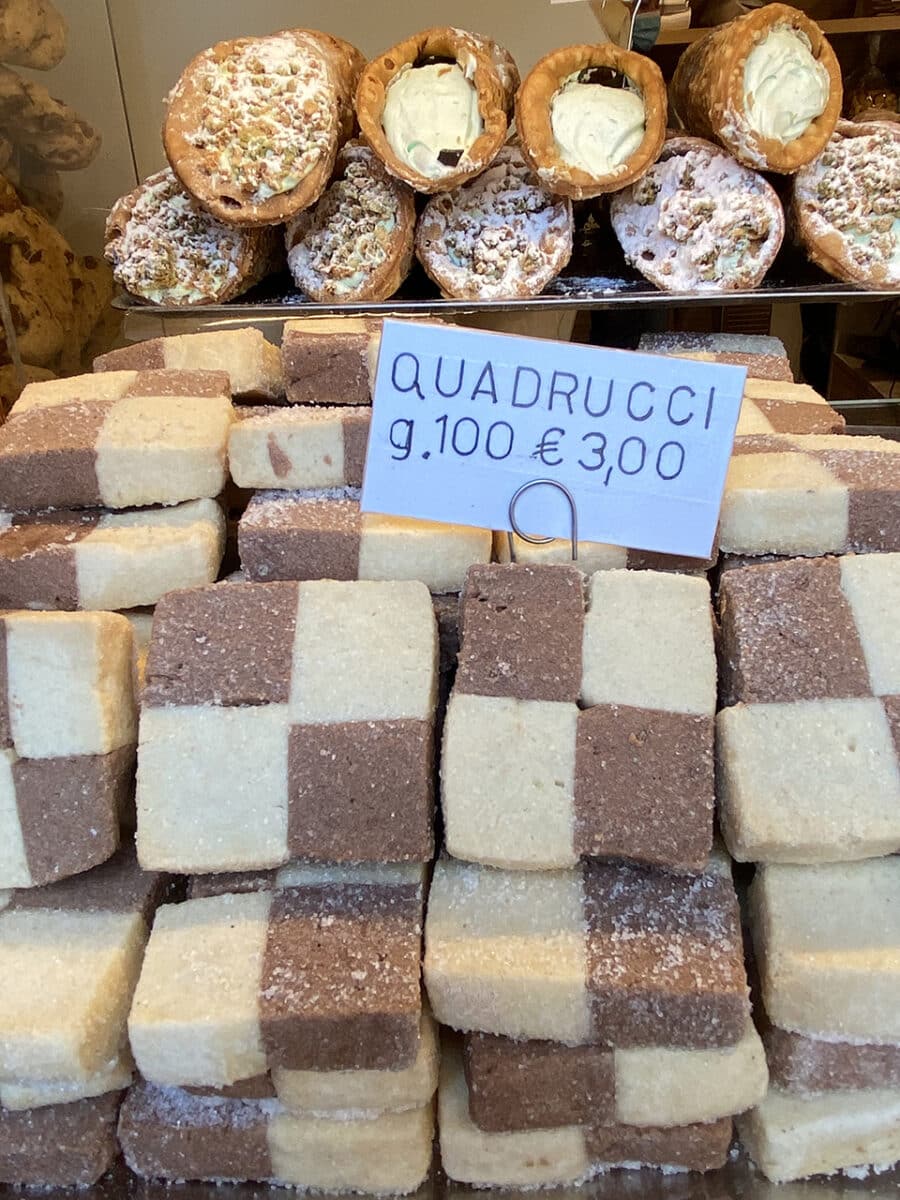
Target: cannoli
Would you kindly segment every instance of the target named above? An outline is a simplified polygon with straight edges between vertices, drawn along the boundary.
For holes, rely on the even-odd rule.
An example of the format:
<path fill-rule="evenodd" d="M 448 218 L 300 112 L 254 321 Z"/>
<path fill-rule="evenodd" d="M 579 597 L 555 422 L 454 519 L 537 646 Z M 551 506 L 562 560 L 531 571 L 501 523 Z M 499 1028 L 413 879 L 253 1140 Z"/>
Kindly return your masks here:
<path fill-rule="evenodd" d="M 511 55 L 491 39 L 452 27 L 437 27 L 421 32 L 397 44 L 368 64 L 360 77 L 356 100 L 357 115 L 363 136 L 391 173 L 421 192 L 436 194 L 458 186 L 487 168 L 506 139 L 519 75 Z"/>
<path fill-rule="evenodd" d="M 730 852 L 740 861 L 816 864 L 900 853 L 900 669 L 894 640 L 878 614 L 889 609 L 900 590 L 900 554 L 886 553 L 772 562 L 725 572 L 720 587 L 722 702 L 726 705 L 718 715 L 719 817 Z"/>
<path fill-rule="evenodd" d="M 672 80 L 673 103 L 688 132 L 718 142 L 746 166 L 791 175 L 821 152 L 832 134 L 841 111 L 843 93 L 840 64 L 820 28 L 800 10 L 773 2 L 714 29 L 685 49 Z"/>
<path fill-rule="evenodd" d="M 709 590 L 705 579 L 647 571 L 607 570 L 591 579 L 589 607 L 585 613 L 582 576 L 575 568 L 559 566 L 492 565 L 470 567 L 461 601 L 462 644 L 454 691 L 447 710 L 441 776 L 447 849 L 456 857 L 500 867 L 531 869 L 571 866 L 582 856 L 612 857 L 700 870 L 709 856 L 713 830 L 713 730 L 717 686 Z M 655 646 L 652 667 L 642 648 L 648 635 Z"/>
<path fill-rule="evenodd" d="M 491 166 L 476 179 L 430 200 L 421 215 L 416 235 L 416 254 L 445 297 L 460 299 L 509 299 L 537 295 L 566 266 L 572 253 L 573 219 L 570 199 L 553 196 L 533 174 L 517 146 L 507 145 L 498 153 Z"/>
<path fill-rule="evenodd" d="M 577 45 L 555 51 L 541 59 L 524 81 L 517 98 L 516 127 L 523 155 L 540 179 L 552 192 L 580 200 L 621 189 L 641 177 L 658 156 L 665 138 L 667 111 L 666 88 L 660 70 L 652 60 L 608 42 L 600 45 Z"/>
<path fill-rule="evenodd" d="M 820 155 L 796 174 L 793 184 L 792 217 L 802 245 L 811 259 L 835 278 L 870 288 L 900 289 L 900 124 L 877 122 L 858 124 L 840 120 L 833 136 Z"/>
<path fill-rule="evenodd" d="M 273 229 L 243 229 L 219 221 L 203 210 L 182 188 L 172 170 L 164 170 L 149 177 L 144 183 L 115 203 L 107 220 L 105 256 L 113 266 L 115 279 L 127 292 L 154 303 L 178 306 L 222 303 L 240 294 L 277 268 L 282 252 L 280 232 Z"/>
<path fill-rule="evenodd" d="M 348 133 L 348 105 L 363 58 L 348 44 L 310 30 L 292 29 L 265 37 L 246 37 L 220 43 L 196 56 L 187 66 L 169 97 L 163 135 L 166 156 L 182 184 L 213 216 L 227 223 L 250 226 L 282 223 L 315 202 L 328 184 L 341 139 Z"/>
<path fill-rule="evenodd" d="M 720 292 L 758 287 L 775 258 L 784 236 L 784 213 L 775 191 L 761 176 L 741 165 L 719 148 L 699 138 L 675 136 L 666 141 L 659 159 L 638 182 L 611 197 L 610 214 L 614 231 L 629 262 L 660 289 L 673 292 Z"/>
<path fill-rule="evenodd" d="M 396 292 L 408 273 L 413 259 L 415 216 L 414 194 L 404 183 L 391 177 L 371 149 L 358 143 L 345 146 L 337 158 L 334 180 L 314 206 L 298 214 L 286 227 L 287 262 L 297 287 L 313 300 L 325 302 L 382 301 Z"/>

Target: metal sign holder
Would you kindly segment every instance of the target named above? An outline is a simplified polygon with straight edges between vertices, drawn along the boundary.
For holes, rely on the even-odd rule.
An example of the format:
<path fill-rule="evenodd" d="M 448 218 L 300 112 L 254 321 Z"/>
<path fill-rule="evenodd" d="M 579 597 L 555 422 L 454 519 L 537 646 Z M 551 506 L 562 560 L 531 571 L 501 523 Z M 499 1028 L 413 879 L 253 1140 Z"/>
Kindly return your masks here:
<path fill-rule="evenodd" d="M 541 478 L 526 482 L 519 487 L 510 499 L 508 513 L 511 530 L 507 534 L 510 558 L 510 562 L 515 563 L 517 559 L 514 538 L 518 537 L 524 542 L 534 545 L 546 545 L 558 539 L 553 537 L 530 534 L 523 531 L 519 526 L 516 517 L 516 506 L 521 497 L 531 489 L 541 486 L 549 486 L 562 493 L 568 504 L 571 516 L 570 534 L 571 562 L 578 562 L 578 521 L 576 501 L 570 490 L 561 482 L 548 478 Z"/>

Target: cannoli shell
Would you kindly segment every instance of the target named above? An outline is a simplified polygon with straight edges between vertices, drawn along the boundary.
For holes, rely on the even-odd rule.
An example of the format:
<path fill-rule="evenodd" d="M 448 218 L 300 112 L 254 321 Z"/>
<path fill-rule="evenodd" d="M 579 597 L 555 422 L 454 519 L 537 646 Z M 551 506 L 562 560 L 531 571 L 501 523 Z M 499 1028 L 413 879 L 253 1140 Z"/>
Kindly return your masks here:
<path fill-rule="evenodd" d="M 552 52 L 540 60 L 523 82 L 518 94 L 516 108 L 516 127 L 523 155 L 544 184 L 557 194 L 580 200 L 619 190 L 641 177 L 658 157 L 666 134 L 667 110 L 666 88 L 660 68 L 648 58 L 610 42 L 597 45 L 575 45 Z M 601 176 L 594 176 L 568 163 L 560 154 L 553 132 L 550 116 L 553 97 L 570 76 L 590 67 L 609 67 L 625 75 L 638 87 L 644 102 L 646 121 L 645 136 L 636 151 L 612 172 Z"/>
<path fill-rule="evenodd" d="M 519 79 L 517 67 L 508 52 L 488 38 L 450 27 L 435 27 L 409 37 L 370 62 L 362 72 L 356 95 L 356 111 L 362 136 L 393 175 L 409 184 L 417 191 L 430 194 L 448 191 L 477 175 L 489 165 L 507 138 L 509 120 Z M 478 104 L 484 127 L 481 134 L 463 156 L 456 171 L 434 178 L 421 174 L 395 155 L 384 132 L 382 119 L 388 86 L 402 68 L 430 56 L 454 58 L 471 79 L 478 93 Z"/>
<path fill-rule="evenodd" d="M 791 175 L 821 152 L 834 130 L 841 111 L 843 93 L 839 62 L 819 26 L 800 11 L 783 4 L 770 3 L 715 29 L 687 47 L 678 64 L 672 82 L 672 102 L 688 132 L 719 143 L 746 166 Z M 758 134 L 748 125 L 744 105 L 744 68 L 749 53 L 776 26 L 786 24 L 808 36 L 813 55 L 829 71 L 830 93 L 826 107 L 799 138 L 787 143 Z"/>

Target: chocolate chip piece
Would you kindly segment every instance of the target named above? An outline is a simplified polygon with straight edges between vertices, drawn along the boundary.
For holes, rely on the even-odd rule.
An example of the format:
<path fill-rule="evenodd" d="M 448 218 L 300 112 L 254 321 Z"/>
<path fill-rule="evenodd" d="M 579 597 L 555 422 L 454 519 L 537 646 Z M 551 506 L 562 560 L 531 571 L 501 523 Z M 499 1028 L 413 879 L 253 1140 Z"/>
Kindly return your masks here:
<path fill-rule="evenodd" d="M 583 84 L 592 84 L 615 87 L 624 87 L 627 83 L 627 79 L 623 74 L 611 67 L 605 66 L 594 66 L 585 68 L 579 73 L 577 81 Z"/>
<path fill-rule="evenodd" d="M 441 150 L 438 154 L 438 162 L 449 167 L 455 167 L 459 162 L 463 152 L 463 149 L 454 149 L 452 150 Z"/>

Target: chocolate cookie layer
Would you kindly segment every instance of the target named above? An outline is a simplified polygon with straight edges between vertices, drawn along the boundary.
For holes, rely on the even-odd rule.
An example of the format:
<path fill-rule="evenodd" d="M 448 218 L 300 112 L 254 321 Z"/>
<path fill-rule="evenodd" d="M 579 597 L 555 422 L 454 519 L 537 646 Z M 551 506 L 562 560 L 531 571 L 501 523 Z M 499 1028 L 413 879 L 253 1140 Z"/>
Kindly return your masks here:
<path fill-rule="evenodd" d="M 900 1089 L 900 1044 L 863 1044 L 819 1039 L 770 1026 L 763 1034 L 772 1087 L 798 1094 L 881 1088 Z"/>
<path fill-rule="evenodd" d="M 361 521 L 358 500 L 337 498 L 305 499 L 294 493 L 262 492 L 255 495 L 239 525 L 238 542 L 242 567 L 249 579 L 257 581 L 334 579 L 353 580 L 359 576 Z"/>
<path fill-rule="evenodd" d="M 47 1187 L 84 1187 L 93 1184 L 111 1167 L 117 1156 L 116 1119 L 121 1092 L 75 1102 L 13 1112 L 0 1108 L 0 1183 Z"/>
<path fill-rule="evenodd" d="M 282 357 L 288 401 L 293 404 L 371 404 L 369 357 L 372 340 L 380 336 L 381 321 L 377 319 L 351 319 L 342 320 L 287 322 L 282 341 Z"/>

